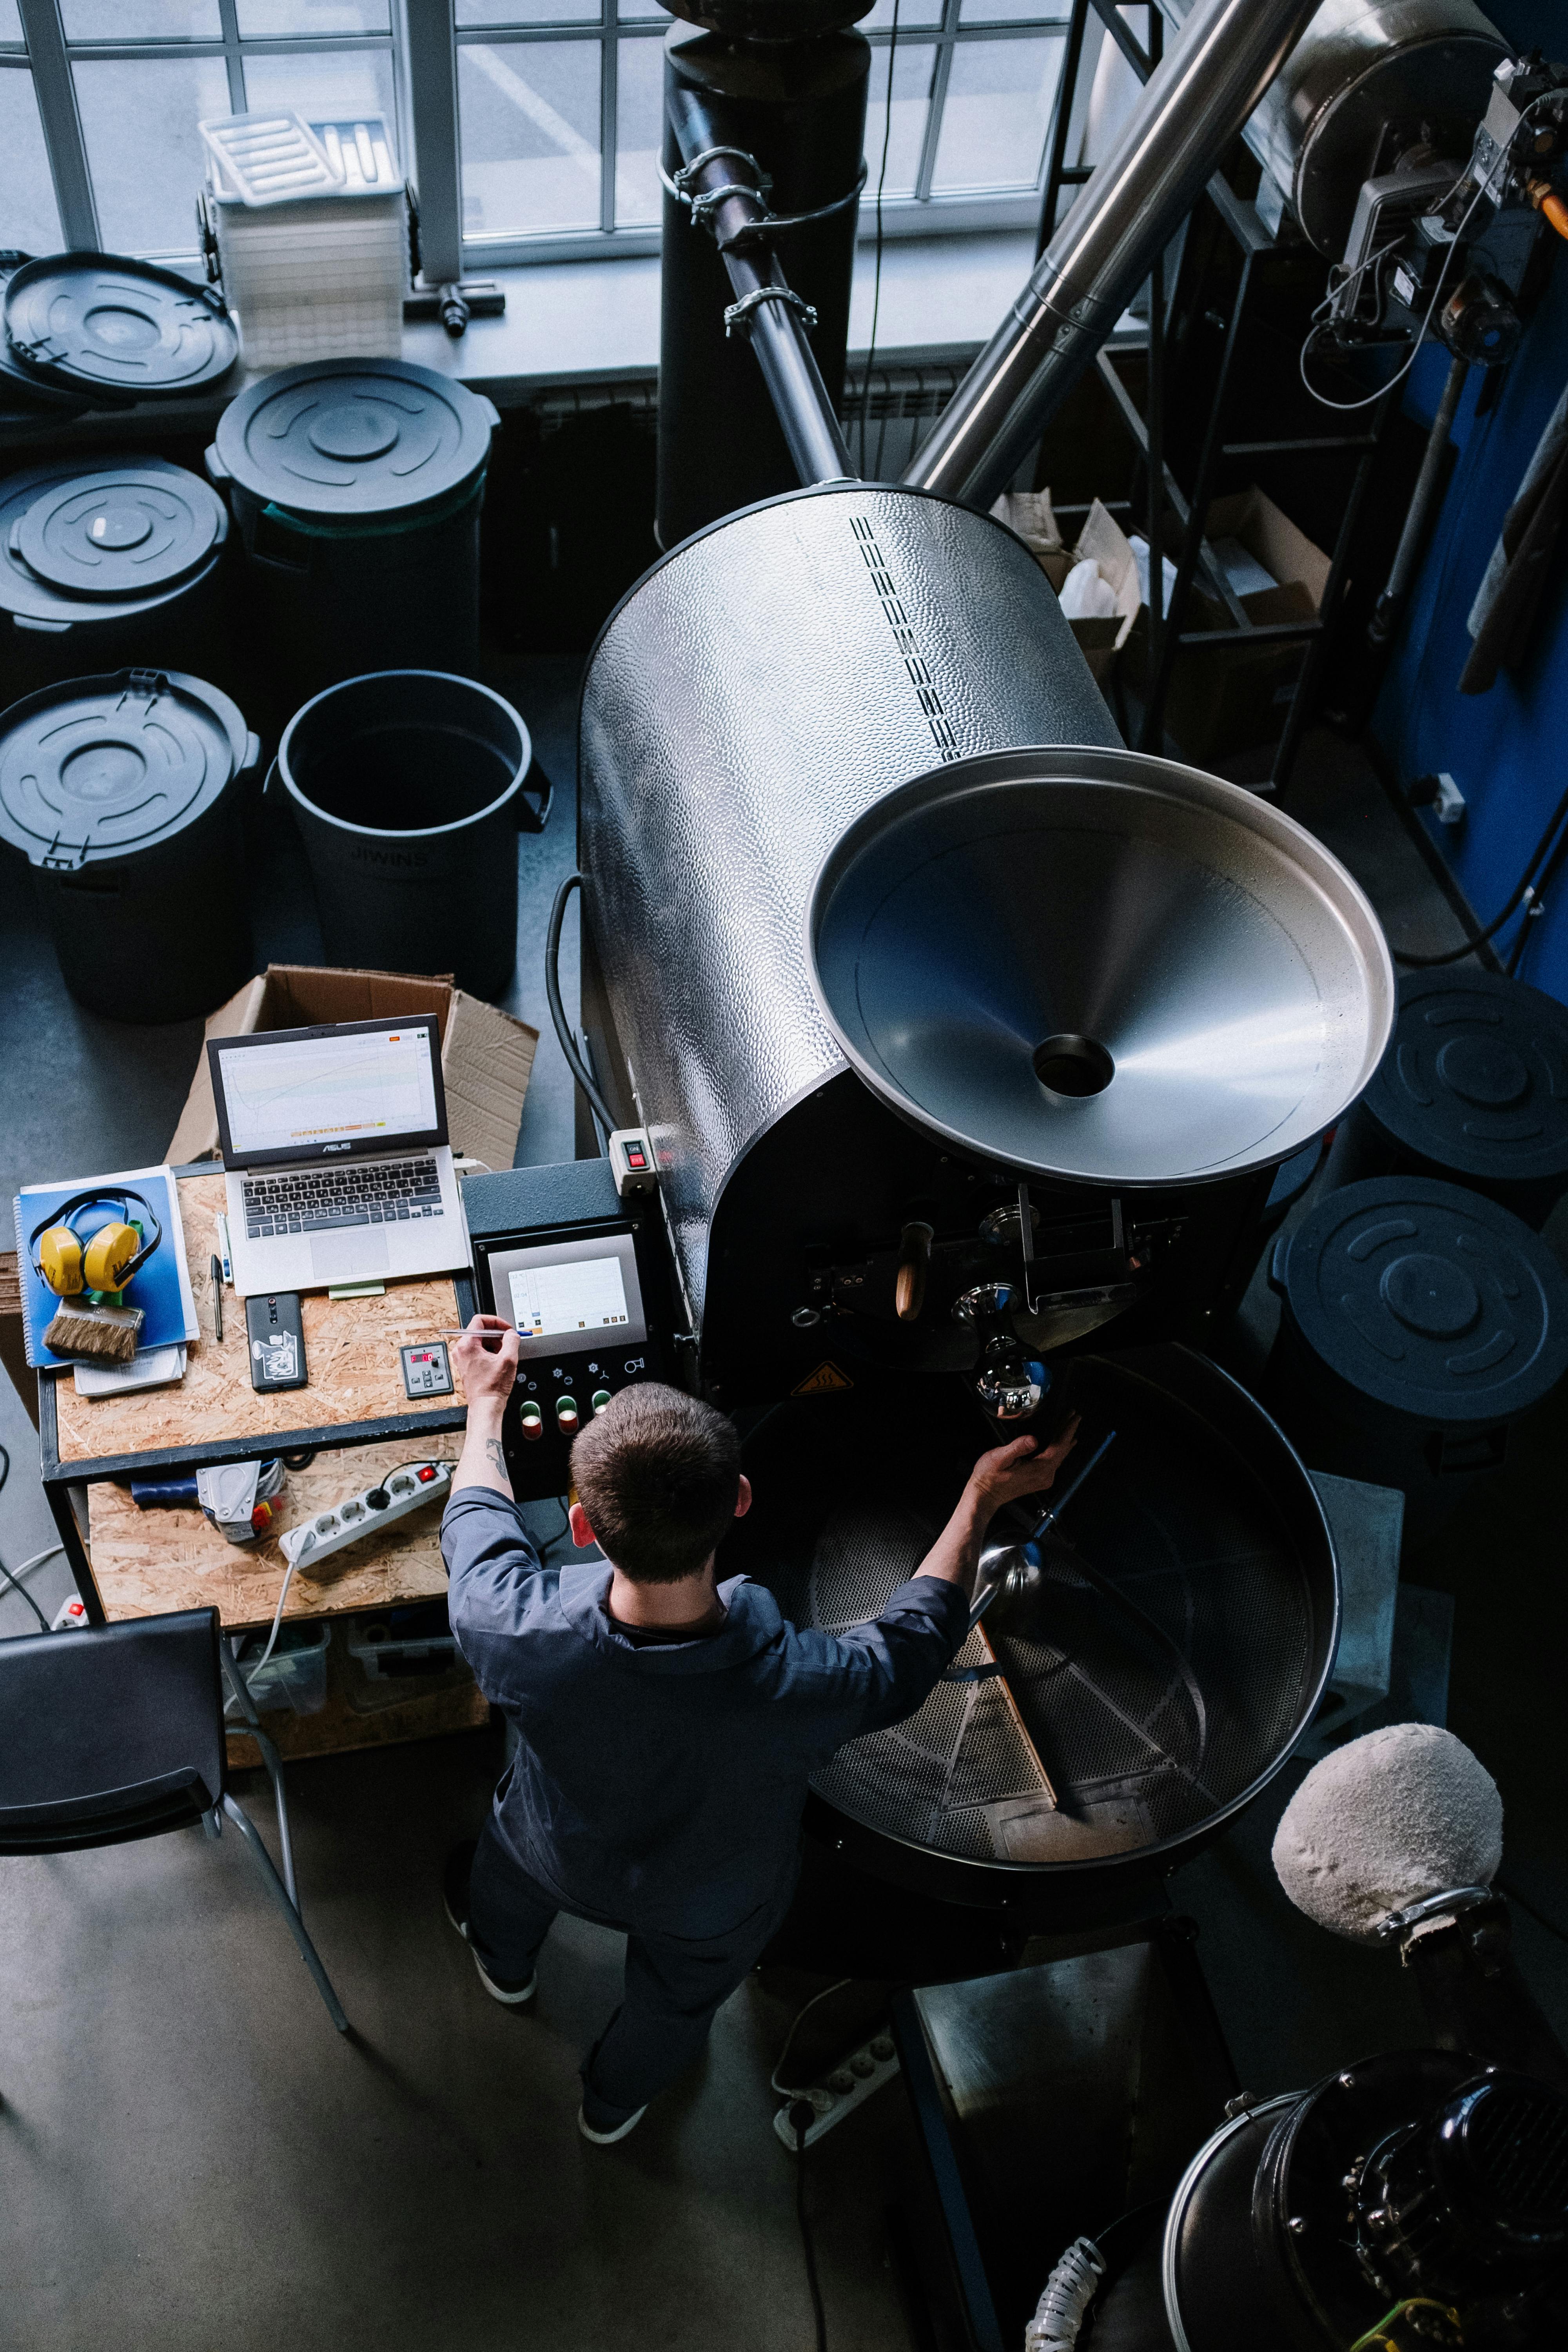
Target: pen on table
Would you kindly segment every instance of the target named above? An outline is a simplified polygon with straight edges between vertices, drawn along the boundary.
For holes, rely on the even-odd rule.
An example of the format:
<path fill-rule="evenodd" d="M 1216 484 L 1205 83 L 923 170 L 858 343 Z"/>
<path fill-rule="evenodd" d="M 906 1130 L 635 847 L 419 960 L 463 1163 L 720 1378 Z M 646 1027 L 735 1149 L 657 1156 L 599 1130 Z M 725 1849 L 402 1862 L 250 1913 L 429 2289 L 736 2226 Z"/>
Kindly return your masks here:
<path fill-rule="evenodd" d="M 216 1341 L 222 1342 L 224 1336 L 223 1291 L 223 1274 L 221 1261 L 216 1254 L 211 1256 L 211 1272 Z"/>

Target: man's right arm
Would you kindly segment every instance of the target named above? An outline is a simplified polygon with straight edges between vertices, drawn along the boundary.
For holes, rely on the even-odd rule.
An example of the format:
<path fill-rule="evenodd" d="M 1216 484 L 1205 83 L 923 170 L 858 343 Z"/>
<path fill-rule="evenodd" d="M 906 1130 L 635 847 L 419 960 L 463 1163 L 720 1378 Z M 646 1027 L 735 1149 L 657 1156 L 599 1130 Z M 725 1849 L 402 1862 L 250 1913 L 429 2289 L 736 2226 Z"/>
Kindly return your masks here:
<path fill-rule="evenodd" d="M 992 1520 L 1004 1505 L 1048 1489 L 1077 1437 L 1077 1417 L 1051 1446 L 1040 1449 L 1026 1436 L 980 1457 L 946 1527 L 910 1580 L 894 1592 L 878 1620 L 839 1638 L 857 1688 L 858 1722 L 849 1738 L 903 1721 L 923 1703 L 965 1638 L 977 1565 Z"/>
<path fill-rule="evenodd" d="M 452 1350 L 468 1403 L 467 1431 L 442 1525 L 441 1544 L 449 1580 L 448 1613 L 454 1631 L 461 1636 L 515 1633 L 528 1607 L 529 1586 L 542 1566 L 512 1495 L 502 1443 L 503 1412 L 516 1375 L 520 1344 L 516 1331 L 498 1317 L 476 1316 Z"/>

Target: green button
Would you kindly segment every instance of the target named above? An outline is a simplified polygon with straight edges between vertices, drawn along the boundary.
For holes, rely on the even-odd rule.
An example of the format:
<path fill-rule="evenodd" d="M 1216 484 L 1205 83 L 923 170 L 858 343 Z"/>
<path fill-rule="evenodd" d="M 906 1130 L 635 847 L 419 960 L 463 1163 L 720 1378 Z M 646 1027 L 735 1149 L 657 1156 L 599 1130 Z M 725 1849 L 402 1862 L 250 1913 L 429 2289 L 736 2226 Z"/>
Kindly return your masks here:
<path fill-rule="evenodd" d="M 605 1390 L 599 1390 L 594 1393 L 592 1400 L 593 1410 L 596 1414 L 603 1412 L 611 1402 L 611 1392 Z"/>

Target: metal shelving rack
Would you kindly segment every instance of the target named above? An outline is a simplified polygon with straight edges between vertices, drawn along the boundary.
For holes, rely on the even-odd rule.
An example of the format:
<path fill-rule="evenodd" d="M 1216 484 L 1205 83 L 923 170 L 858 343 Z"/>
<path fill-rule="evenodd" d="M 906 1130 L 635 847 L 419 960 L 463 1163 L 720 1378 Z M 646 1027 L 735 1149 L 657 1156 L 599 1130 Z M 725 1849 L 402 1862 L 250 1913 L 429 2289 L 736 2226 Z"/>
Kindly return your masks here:
<path fill-rule="evenodd" d="M 1258 438 L 1240 428 L 1237 412 L 1242 396 L 1257 401 L 1258 322 L 1265 299 L 1300 280 L 1302 340 L 1326 284 L 1327 266 L 1304 242 L 1282 243 L 1218 172 L 1205 196 L 1240 252 L 1240 276 L 1225 325 L 1225 341 L 1189 490 L 1184 490 L 1167 461 L 1168 349 L 1172 310 L 1163 257 L 1150 280 L 1146 389 L 1142 409 L 1118 370 L 1114 345 L 1097 355 L 1098 375 L 1142 462 L 1150 557 L 1146 677 L 1138 749 L 1159 752 L 1174 664 L 1182 649 L 1301 644 L 1306 649 L 1263 793 L 1284 793 L 1312 710 L 1326 648 L 1341 608 L 1367 486 L 1399 396 L 1394 387 L 1365 412 L 1362 428 Z M 1251 622 L 1207 541 L 1206 521 L 1226 463 L 1247 458 L 1346 459 L 1356 459 L 1332 547 L 1329 577 L 1320 606 L 1310 619 L 1265 624 Z M 1073 0 L 1048 150 L 1037 252 L 1043 252 L 1057 225 L 1063 193 L 1086 182 L 1093 168 L 1066 161 L 1091 7 L 1141 81 L 1148 81 L 1163 55 L 1163 19 L 1152 4 L 1149 47 L 1139 43 L 1113 0 Z M 1205 307 L 1190 232 L 1178 268 L 1174 301 L 1189 311 Z M 1192 591 L 1200 575 L 1210 596 L 1230 616 L 1227 627 L 1201 629 L 1186 625 Z M 1182 533 L 1168 612 L 1164 607 L 1163 562 L 1169 514 Z"/>

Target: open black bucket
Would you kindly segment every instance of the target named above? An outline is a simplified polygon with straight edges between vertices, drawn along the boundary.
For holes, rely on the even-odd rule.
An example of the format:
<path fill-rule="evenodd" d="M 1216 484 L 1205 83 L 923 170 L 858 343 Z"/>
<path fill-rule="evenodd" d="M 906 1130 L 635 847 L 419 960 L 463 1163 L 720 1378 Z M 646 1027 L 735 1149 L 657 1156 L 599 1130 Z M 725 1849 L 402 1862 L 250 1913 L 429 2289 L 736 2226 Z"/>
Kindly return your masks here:
<path fill-rule="evenodd" d="M 516 952 L 518 831 L 542 829 L 548 810 L 549 788 L 532 766 L 530 736 L 522 719 L 498 694 L 468 679 L 432 671 L 397 670 L 370 674 L 330 688 L 297 711 L 280 740 L 276 772 L 292 801 L 315 884 L 327 960 L 338 965 L 454 975 L 460 985 L 483 997 L 500 992 L 511 974 Z M 537 809 L 527 795 L 541 791 Z"/>

